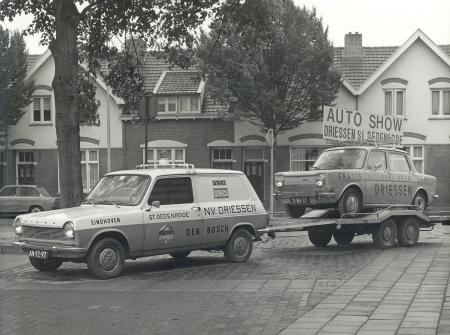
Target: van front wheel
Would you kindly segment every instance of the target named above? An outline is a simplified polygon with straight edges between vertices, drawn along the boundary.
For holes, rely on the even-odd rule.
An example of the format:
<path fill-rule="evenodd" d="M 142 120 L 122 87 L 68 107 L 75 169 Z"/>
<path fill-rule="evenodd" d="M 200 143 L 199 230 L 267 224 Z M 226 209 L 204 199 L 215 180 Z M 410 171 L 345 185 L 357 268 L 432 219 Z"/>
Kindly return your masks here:
<path fill-rule="evenodd" d="M 247 229 L 240 228 L 235 231 L 231 236 L 228 241 L 224 249 L 224 254 L 227 259 L 232 262 L 243 262 L 247 260 L 250 256 L 252 252 L 253 245 L 252 236 Z"/>

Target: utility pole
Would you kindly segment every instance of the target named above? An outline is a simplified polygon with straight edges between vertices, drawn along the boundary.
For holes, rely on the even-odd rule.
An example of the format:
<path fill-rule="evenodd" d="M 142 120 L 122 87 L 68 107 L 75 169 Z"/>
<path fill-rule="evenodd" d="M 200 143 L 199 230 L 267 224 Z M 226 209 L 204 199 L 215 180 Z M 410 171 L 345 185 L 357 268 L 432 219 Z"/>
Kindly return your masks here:
<path fill-rule="evenodd" d="M 110 88 L 107 84 L 107 96 L 106 101 L 107 115 L 107 172 L 111 172 L 111 138 L 110 119 Z"/>
<path fill-rule="evenodd" d="M 270 207 L 269 212 L 270 210 L 270 215 L 273 216 L 274 208 L 273 194 L 274 192 L 273 188 L 274 188 L 273 167 L 274 166 L 273 159 L 273 150 L 274 140 L 273 129 L 269 129 L 265 137 L 268 144 L 269 144 L 270 148 L 270 177 Z"/>

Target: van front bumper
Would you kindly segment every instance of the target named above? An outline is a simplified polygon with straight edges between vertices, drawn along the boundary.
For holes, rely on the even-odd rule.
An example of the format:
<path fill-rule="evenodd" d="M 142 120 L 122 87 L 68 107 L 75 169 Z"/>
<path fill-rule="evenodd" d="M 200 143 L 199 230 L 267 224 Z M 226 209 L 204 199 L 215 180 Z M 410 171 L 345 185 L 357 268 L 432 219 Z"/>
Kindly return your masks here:
<path fill-rule="evenodd" d="M 13 243 L 22 248 L 23 251 L 28 252 L 29 250 L 48 251 L 50 257 L 70 259 L 79 259 L 84 257 L 87 253 L 87 249 L 85 248 L 74 246 L 72 245 L 54 244 L 26 241 L 19 241 Z"/>

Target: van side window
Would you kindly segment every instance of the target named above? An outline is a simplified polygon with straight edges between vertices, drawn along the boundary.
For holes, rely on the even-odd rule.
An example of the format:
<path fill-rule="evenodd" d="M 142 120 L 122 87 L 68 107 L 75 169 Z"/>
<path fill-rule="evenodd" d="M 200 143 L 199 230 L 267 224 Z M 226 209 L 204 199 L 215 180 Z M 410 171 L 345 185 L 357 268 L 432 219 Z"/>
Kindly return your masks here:
<path fill-rule="evenodd" d="M 408 172 L 412 171 L 408 163 L 406 156 L 405 156 L 401 154 L 393 153 L 389 153 L 389 166 L 391 171 L 404 172 Z"/>
<path fill-rule="evenodd" d="M 166 178 L 158 179 L 155 183 L 147 204 L 152 204 L 153 201 L 159 201 L 161 205 L 182 204 L 189 203 L 193 203 L 193 198 L 192 183 L 190 177 L 179 177 L 175 178 Z"/>
<path fill-rule="evenodd" d="M 367 169 L 374 170 L 385 170 L 387 169 L 386 162 L 386 157 L 384 152 L 380 151 L 372 151 L 369 153 L 369 157 L 367 163 Z"/>

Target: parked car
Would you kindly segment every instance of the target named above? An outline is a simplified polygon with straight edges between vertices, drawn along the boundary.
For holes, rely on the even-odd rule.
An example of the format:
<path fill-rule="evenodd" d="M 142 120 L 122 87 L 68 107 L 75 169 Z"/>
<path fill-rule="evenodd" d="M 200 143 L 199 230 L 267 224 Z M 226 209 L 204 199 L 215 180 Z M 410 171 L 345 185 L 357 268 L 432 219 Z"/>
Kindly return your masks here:
<path fill-rule="evenodd" d="M 393 204 L 400 205 L 412 204 L 422 209 L 426 208 L 435 197 L 436 181 L 435 177 L 417 172 L 407 153 L 403 151 L 392 147 L 374 146 L 350 146 L 331 148 L 323 151 L 313 166 L 313 171 L 303 171 L 280 172 L 275 175 L 276 195 L 285 205 L 287 213 L 292 217 L 299 217 L 304 214 L 306 208 L 336 208 L 341 213 L 359 213 L 365 208 L 382 208 Z"/>
<path fill-rule="evenodd" d="M 186 258 L 192 250 L 223 250 L 225 256 L 232 262 L 244 262 L 250 257 L 254 240 L 261 239 L 258 230 L 268 225 L 268 217 L 262 204 L 244 173 L 240 171 L 183 168 L 142 169 L 112 172 L 103 177 L 80 206 L 43 213 L 31 213 L 17 216 L 14 222 L 14 229 L 18 238 L 18 244 L 27 252 L 31 264 L 37 269 L 43 271 L 54 271 L 65 261 L 86 262 L 90 273 L 101 280 L 119 275 L 123 268 L 125 259 L 134 259 L 141 257 L 162 254 L 169 254 L 175 258 Z"/>
<path fill-rule="evenodd" d="M 0 191 L 0 213 L 11 214 L 19 213 L 36 212 L 50 210 L 55 208 L 55 197 L 53 197 L 42 187 L 34 185 L 6 185 Z"/>

